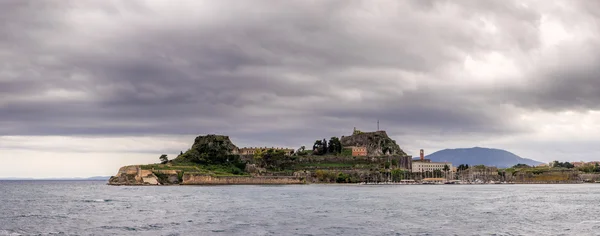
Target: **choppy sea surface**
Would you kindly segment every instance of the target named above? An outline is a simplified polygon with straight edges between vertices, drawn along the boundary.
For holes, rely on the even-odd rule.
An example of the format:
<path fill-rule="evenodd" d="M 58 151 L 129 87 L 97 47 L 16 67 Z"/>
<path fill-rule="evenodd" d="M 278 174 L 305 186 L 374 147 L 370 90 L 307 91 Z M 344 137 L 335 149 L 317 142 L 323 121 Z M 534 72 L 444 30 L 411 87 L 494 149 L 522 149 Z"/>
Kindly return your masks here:
<path fill-rule="evenodd" d="M 600 235 L 600 185 L 589 184 L 573 185 L 447 185 L 375 186 L 353 185 L 219 186 L 146 186 L 142 187 L 122 186 L 108 186 L 102 181 L 0 181 L 0 235 Z"/>

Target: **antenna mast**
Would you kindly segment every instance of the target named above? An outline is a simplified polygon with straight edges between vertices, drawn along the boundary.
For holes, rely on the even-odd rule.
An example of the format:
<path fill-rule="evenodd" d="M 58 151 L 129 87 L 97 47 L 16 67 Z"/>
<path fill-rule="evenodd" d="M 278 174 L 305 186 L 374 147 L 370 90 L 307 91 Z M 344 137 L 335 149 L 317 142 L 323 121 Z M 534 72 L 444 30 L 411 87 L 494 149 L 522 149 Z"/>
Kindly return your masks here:
<path fill-rule="evenodd" d="M 381 130 L 379 128 L 379 120 L 377 120 L 377 131 Z"/>

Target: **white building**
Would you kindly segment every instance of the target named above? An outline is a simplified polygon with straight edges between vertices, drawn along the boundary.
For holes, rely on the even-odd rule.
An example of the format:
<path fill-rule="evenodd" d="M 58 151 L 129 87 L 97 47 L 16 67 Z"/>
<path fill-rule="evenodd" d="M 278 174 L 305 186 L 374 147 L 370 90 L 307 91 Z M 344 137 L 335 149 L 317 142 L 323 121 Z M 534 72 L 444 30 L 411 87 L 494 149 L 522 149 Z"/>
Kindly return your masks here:
<path fill-rule="evenodd" d="M 428 172 L 426 171 L 432 172 L 435 170 L 439 170 L 443 172 L 444 172 L 444 166 L 448 166 L 450 172 L 454 170 L 453 169 L 452 163 L 438 162 L 429 162 L 413 161 L 412 164 L 412 172 Z"/>

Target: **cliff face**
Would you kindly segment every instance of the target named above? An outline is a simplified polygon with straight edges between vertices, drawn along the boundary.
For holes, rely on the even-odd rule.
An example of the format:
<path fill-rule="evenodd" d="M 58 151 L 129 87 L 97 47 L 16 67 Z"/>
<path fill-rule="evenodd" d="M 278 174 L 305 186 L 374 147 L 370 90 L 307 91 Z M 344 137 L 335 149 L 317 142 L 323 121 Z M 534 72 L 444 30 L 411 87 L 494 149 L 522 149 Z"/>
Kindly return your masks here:
<path fill-rule="evenodd" d="M 238 148 L 238 147 L 233 144 L 230 139 L 229 136 L 222 135 L 208 134 L 210 135 L 200 136 L 196 137 L 194 143 L 192 147 L 192 149 L 198 149 L 205 145 L 207 146 L 211 146 L 220 145 L 225 147 L 229 151 L 228 155 L 234 152 L 237 152 Z"/>
<path fill-rule="evenodd" d="M 172 170 L 144 170 L 139 166 L 126 166 L 120 168 L 117 175 L 113 176 L 109 179 L 109 185 L 164 185 L 179 184 L 181 181 L 179 177 L 180 175 L 180 171 Z"/>
<path fill-rule="evenodd" d="M 124 166 L 119 169 L 117 175 L 113 176 L 109 179 L 109 184 L 112 185 L 158 185 L 158 178 L 149 170 L 143 170 L 138 166 Z"/>
<path fill-rule="evenodd" d="M 367 148 L 368 155 L 374 155 L 374 156 L 387 154 L 396 155 L 407 156 L 405 152 L 399 147 L 394 140 L 389 137 L 385 131 L 378 131 L 374 132 L 367 132 L 354 134 L 350 136 L 342 136 L 341 140 L 342 146 L 346 147 L 351 146 L 363 146 Z"/>

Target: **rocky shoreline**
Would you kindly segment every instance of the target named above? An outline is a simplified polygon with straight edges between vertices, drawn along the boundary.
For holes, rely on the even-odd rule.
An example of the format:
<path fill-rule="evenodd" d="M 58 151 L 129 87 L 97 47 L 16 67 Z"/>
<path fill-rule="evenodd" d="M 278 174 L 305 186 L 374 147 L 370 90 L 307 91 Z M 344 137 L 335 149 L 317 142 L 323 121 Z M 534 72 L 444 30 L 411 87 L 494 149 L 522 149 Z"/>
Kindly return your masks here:
<path fill-rule="evenodd" d="M 125 166 L 120 169 L 117 175 L 110 178 L 108 182 L 109 185 L 195 185 L 270 185 L 293 184 L 306 184 L 306 180 L 302 177 L 284 176 L 214 176 L 205 174 L 191 173 L 185 173 L 175 170 L 144 170 L 139 166 Z"/>

